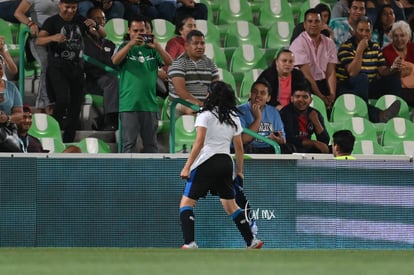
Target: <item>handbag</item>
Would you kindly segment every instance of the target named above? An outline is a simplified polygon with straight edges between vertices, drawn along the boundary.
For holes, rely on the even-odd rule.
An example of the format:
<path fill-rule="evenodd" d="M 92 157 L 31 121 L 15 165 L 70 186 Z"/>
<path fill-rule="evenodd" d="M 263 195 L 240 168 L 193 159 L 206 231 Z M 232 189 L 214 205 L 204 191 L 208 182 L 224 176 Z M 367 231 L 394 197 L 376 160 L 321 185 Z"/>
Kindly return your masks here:
<path fill-rule="evenodd" d="M 11 124 L 0 124 L 0 152 L 23 152 L 21 145 L 20 140 L 17 133 L 17 126 L 13 123 L 9 123 Z"/>
<path fill-rule="evenodd" d="M 411 73 L 408 75 L 404 77 L 401 77 L 401 83 L 403 88 L 414 88 L 414 64 L 410 62 L 405 61 L 403 62 L 411 67 Z"/>

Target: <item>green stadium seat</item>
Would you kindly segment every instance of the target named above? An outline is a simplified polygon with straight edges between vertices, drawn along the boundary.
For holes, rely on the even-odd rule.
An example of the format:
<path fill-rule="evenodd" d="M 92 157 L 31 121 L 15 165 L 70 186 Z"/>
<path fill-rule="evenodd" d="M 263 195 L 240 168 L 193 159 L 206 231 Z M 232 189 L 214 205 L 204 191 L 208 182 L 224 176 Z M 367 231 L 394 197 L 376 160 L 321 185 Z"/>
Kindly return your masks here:
<path fill-rule="evenodd" d="M 213 43 L 206 43 L 205 46 L 205 55 L 214 61 L 218 67 L 224 68 L 227 69 L 228 67 L 226 56 L 224 52 L 220 47 Z"/>
<path fill-rule="evenodd" d="M 80 149 L 81 149 L 82 153 L 96 154 L 97 153 L 110 153 L 112 152 L 110 146 L 106 143 L 100 139 L 92 137 L 88 137 L 81 140 L 77 145 Z"/>
<path fill-rule="evenodd" d="M 258 27 L 252 23 L 244 20 L 238 20 L 227 26 L 226 31 L 224 35 L 224 48 L 234 47 L 238 47 L 244 44 L 250 44 L 260 48 L 262 48 L 262 41 L 260 31 Z"/>
<path fill-rule="evenodd" d="M 238 20 L 244 20 L 249 22 L 253 22 L 253 14 L 250 6 L 247 0 L 223 0 L 219 2 L 219 7 L 217 17 L 217 25 L 226 25 L 234 22 Z"/>
<path fill-rule="evenodd" d="M 175 32 L 175 28 L 174 24 L 167 20 L 163 19 L 153 19 L 152 21 L 153 27 L 152 33 L 153 31 L 153 33 L 156 37 L 159 43 L 164 44 L 165 44 L 172 38 L 176 36 L 174 32 Z"/>
<path fill-rule="evenodd" d="M 34 113 L 32 116 L 32 125 L 29 130 L 29 134 L 38 138 L 49 137 L 55 138 L 56 139 L 62 141 L 61 129 L 59 124 L 57 120 L 55 118 L 50 115 L 42 113 Z"/>
<path fill-rule="evenodd" d="M 104 27 L 107 34 L 106 39 L 110 40 L 116 44 L 117 45 L 121 44 L 124 40 L 124 36 L 128 31 L 128 24 L 127 20 L 120 18 L 112 18 L 106 22 L 105 27 Z"/>
<path fill-rule="evenodd" d="M 219 74 L 219 79 L 222 80 L 227 83 L 232 87 L 235 92 L 237 92 L 237 87 L 235 79 L 232 73 L 227 70 L 223 68 L 218 68 Z"/>
<path fill-rule="evenodd" d="M 194 126 L 195 120 L 195 116 L 191 115 L 182 115 L 176 119 L 175 126 L 175 153 L 187 153 L 191 151 L 192 143 L 193 145 L 196 135 L 196 129 Z"/>
<path fill-rule="evenodd" d="M 267 63 L 265 59 L 264 60 L 264 55 L 263 51 L 259 48 L 249 44 L 245 44 L 235 49 L 233 53 L 230 62 L 230 66 L 229 71 L 233 73 L 234 72 L 245 72 L 255 68 L 260 68 L 264 69 L 267 67 Z"/>
<path fill-rule="evenodd" d="M 169 97 L 167 96 L 164 100 L 161 108 L 161 112 L 160 119 L 158 122 L 157 134 L 158 133 L 162 133 L 169 132 L 170 128 L 170 121 L 168 109 L 169 107 Z"/>
<path fill-rule="evenodd" d="M 14 27 L 14 24 L 6 21 L 0 18 L 0 35 L 4 37 L 5 38 L 5 42 L 7 46 L 9 52 L 12 57 L 19 57 L 19 53 L 20 47 L 18 43 L 18 31 L 15 38 L 14 35 L 12 31 Z"/>
<path fill-rule="evenodd" d="M 258 14 L 259 12 L 258 20 L 258 24 L 261 30 L 265 32 L 276 22 L 280 21 L 284 21 L 291 22 L 292 25 L 294 25 L 294 18 L 292 8 L 287 0 L 262 0 L 260 5 L 258 3 Z"/>
<path fill-rule="evenodd" d="M 393 153 L 395 155 L 406 155 L 413 156 L 414 154 L 414 141 L 403 141 L 403 142 L 396 144 L 394 148 Z"/>
<path fill-rule="evenodd" d="M 395 95 L 387 94 L 382 96 L 376 101 L 375 106 L 376 107 L 382 110 L 384 110 L 388 108 L 394 101 L 398 100 L 402 103 L 401 104 L 400 110 L 397 117 L 401 117 L 409 119 L 409 107 L 406 101 L 400 97 L 399 97 Z"/>
<path fill-rule="evenodd" d="M 318 96 L 314 94 L 312 96 L 312 101 L 310 105 L 310 106 L 319 111 L 322 115 L 325 123 L 329 122 L 328 116 L 327 114 L 327 110 L 324 101 Z"/>
<path fill-rule="evenodd" d="M 281 48 L 289 46 L 291 37 L 293 33 L 294 28 L 294 24 L 290 21 L 285 21 L 279 20 L 268 29 L 265 39 L 264 46 L 267 52 L 267 58 L 273 58 L 276 52 Z"/>
<path fill-rule="evenodd" d="M 352 154 L 372 155 L 377 154 L 385 154 L 385 152 L 383 148 L 378 144 L 378 142 L 370 140 L 356 140 L 354 146 L 354 150 L 353 148 Z"/>
<path fill-rule="evenodd" d="M 342 125 L 342 129 L 346 129 L 351 131 L 354 135 L 356 140 L 371 140 L 378 143 L 377 129 L 376 128 L 373 123 L 368 120 L 368 119 L 360 117 L 350 117 L 350 118 L 344 121 Z"/>
<path fill-rule="evenodd" d="M 389 120 L 385 125 L 382 133 L 382 137 L 381 142 L 383 147 L 391 147 L 392 149 L 399 143 L 406 141 L 414 141 L 414 123 L 404 118 L 396 117 Z"/>
<path fill-rule="evenodd" d="M 204 34 L 206 43 L 211 43 L 215 44 L 220 47 L 221 47 L 221 42 L 220 33 L 216 25 L 212 22 L 208 20 L 197 19 L 196 22 L 197 29 L 201 31 Z"/>
<path fill-rule="evenodd" d="M 59 139 L 51 137 L 41 137 L 39 139 L 42 145 L 43 149 L 48 150 L 50 154 L 51 153 L 62 153 L 66 148 L 65 144 L 63 143 L 61 139 Z"/>
<path fill-rule="evenodd" d="M 343 94 L 336 99 L 332 108 L 331 117 L 331 121 L 336 123 L 347 120 L 352 117 L 362 117 L 368 119 L 368 108 L 366 102 L 360 97 L 356 95 L 352 94 Z"/>

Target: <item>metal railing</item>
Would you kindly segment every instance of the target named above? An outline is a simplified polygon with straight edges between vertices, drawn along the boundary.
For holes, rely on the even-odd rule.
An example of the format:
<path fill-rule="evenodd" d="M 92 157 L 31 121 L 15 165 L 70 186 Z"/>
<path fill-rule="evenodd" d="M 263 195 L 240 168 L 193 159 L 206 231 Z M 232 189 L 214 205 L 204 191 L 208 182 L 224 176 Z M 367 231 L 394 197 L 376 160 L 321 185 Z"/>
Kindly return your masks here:
<path fill-rule="evenodd" d="M 189 102 L 185 100 L 177 98 L 177 99 L 172 100 L 170 108 L 170 126 L 169 145 L 170 153 L 175 153 L 175 132 L 176 112 L 176 105 L 178 104 L 182 104 L 194 110 L 195 111 L 199 111 L 200 107 Z M 249 135 L 274 147 L 275 153 L 275 154 L 279 154 L 281 153 L 279 144 L 276 142 L 264 136 L 262 136 L 251 130 L 247 128 L 243 128 L 243 132 Z"/>

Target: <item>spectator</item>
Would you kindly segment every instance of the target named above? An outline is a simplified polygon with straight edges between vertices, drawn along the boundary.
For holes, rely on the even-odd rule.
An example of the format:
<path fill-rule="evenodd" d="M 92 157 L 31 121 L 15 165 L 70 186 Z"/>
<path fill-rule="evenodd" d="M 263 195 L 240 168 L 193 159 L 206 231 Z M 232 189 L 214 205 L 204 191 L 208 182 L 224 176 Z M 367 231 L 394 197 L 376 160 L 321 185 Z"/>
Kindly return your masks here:
<path fill-rule="evenodd" d="M 383 5 L 390 5 L 394 12 L 396 20 L 406 20 L 405 12 L 404 11 L 403 6 L 400 2 L 400 0 L 367 0 L 366 3 L 366 16 L 370 18 L 371 22 L 376 22 L 379 18 L 377 17 L 381 14 L 379 12 Z"/>
<path fill-rule="evenodd" d="M 167 42 L 166 46 L 166 50 L 170 55 L 173 59 L 175 59 L 179 56 L 184 52 L 185 52 L 185 45 L 187 34 L 191 31 L 195 29 L 197 29 L 195 19 L 191 16 L 188 15 L 181 18 L 178 18 L 176 22 L 175 29 L 175 33 L 177 36 L 172 38 Z"/>
<path fill-rule="evenodd" d="M 319 111 L 309 106 L 312 101 L 311 92 L 308 85 L 299 83 L 300 84 L 294 86 L 291 98 L 291 103 L 283 108 L 280 112 L 286 134 L 286 142 L 295 145 L 296 152 L 303 153 L 329 153 L 328 143 L 330 138 L 325 126 L 323 117 Z M 312 140 L 311 138 L 314 133 L 317 140 Z"/>
<path fill-rule="evenodd" d="M 332 39 L 321 34 L 322 23 L 320 15 L 316 9 L 308 9 L 305 14 L 305 23 L 304 21 L 305 32 L 302 32 L 293 42 L 290 47 L 290 49 L 295 56 L 295 66 L 298 66 L 309 82 L 311 86 L 312 93 L 320 97 L 324 101 L 327 111 L 331 109 L 336 96 L 336 62 L 338 64 L 336 47 Z"/>
<path fill-rule="evenodd" d="M 395 93 L 407 102 L 409 106 L 414 107 L 414 44 L 411 40 L 412 32 L 407 22 L 402 21 L 398 21 L 391 26 L 390 35 L 392 39 L 392 43 L 388 45 L 383 49 L 383 53 L 386 63 L 390 68 L 392 73 L 395 73 L 400 80 L 402 85 L 402 88 L 399 93 Z"/>
<path fill-rule="evenodd" d="M 319 4 L 315 6 L 315 10 L 320 14 L 321 20 L 322 21 L 321 34 L 331 38 L 332 39 L 334 38 L 333 31 L 330 29 L 329 24 L 331 16 L 331 12 L 328 5 L 321 3 L 319 3 Z M 304 30 L 305 32 L 304 24 L 303 22 L 296 24 L 290 41 L 290 45 Z"/>
<path fill-rule="evenodd" d="M 30 50 L 35 59 L 41 67 L 41 70 L 39 82 L 39 89 L 36 98 L 36 108 L 41 112 L 52 114 L 53 110 L 53 104 L 50 100 L 47 93 L 46 77 L 47 59 L 47 50 L 46 46 L 40 45 L 35 45 L 35 40 L 38 35 L 40 29 L 47 18 L 58 13 L 59 11 L 58 2 L 39 0 L 22 0 L 20 4 L 17 8 L 14 15 L 20 22 L 28 26 L 30 31 L 30 36 L 29 40 Z M 29 12 L 29 16 L 25 15 Z"/>
<path fill-rule="evenodd" d="M 340 131 L 336 131 L 333 135 L 332 150 L 334 156 L 336 160 L 356 160 L 354 159 L 356 158 L 351 155 L 354 147 L 355 139 L 354 135 L 353 134 L 350 130 L 338 130 Z"/>
<path fill-rule="evenodd" d="M 184 241 L 183 249 L 194 249 L 199 248 L 195 242 L 194 229 L 195 222 L 194 207 L 199 199 L 206 196 L 209 192 L 219 196 L 223 207 L 238 228 L 249 249 L 259 249 L 263 246 L 264 242 L 255 238 L 249 227 L 249 223 L 244 210 L 237 205 L 235 199 L 235 186 L 232 179 L 233 173 L 243 179 L 243 150 L 241 138 L 242 129 L 237 113 L 235 93 L 229 85 L 221 81 L 211 84 L 208 89 L 209 95 L 206 99 L 205 106 L 197 117 L 195 124 L 197 128 L 197 136 L 189 157 L 181 171 L 180 177 L 187 180 L 180 204 L 180 218 Z M 236 155 L 236 169 L 233 168 L 234 164 L 230 155 L 230 142 L 234 144 Z"/>
<path fill-rule="evenodd" d="M 395 21 L 395 15 L 393 10 L 391 6 L 389 5 L 382 5 L 378 12 L 378 15 L 373 27 L 372 40 L 379 43 L 381 48 L 385 47 L 387 45 L 391 42 L 391 38 L 389 36 L 389 30 L 390 32 L 392 26 Z"/>
<path fill-rule="evenodd" d="M 59 123 L 62 130 L 64 130 L 63 141 L 65 143 L 73 142 L 75 137 L 76 131 L 79 125 L 79 120 L 81 105 L 83 101 L 83 92 L 84 64 L 83 65 L 84 38 L 87 32 L 97 37 L 106 35 L 105 30 L 97 26 L 96 22 L 91 19 L 85 19 L 77 14 L 78 0 L 61 0 L 59 4 L 59 13 L 46 19 L 42 27 L 36 40 L 36 45 L 48 45 L 48 68 L 47 66 L 48 95 L 50 100 L 55 102 L 55 106 L 53 115 Z"/>
<path fill-rule="evenodd" d="M 146 16 L 152 20 L 155 19 L 164 19 L 173 22 L 176 14 L 176 0 L 123 0 L 126 9 L 126 13 L 125 18 L 129 19 L 137 14 Z"/>
<path fill-rule="evenodd" d="M 207 95 L 207 88 L 210 83 L 219 80 L 219 73 L 216 65 L 214 61 L 205 56 L 205 41 L 204 34 L 197 30 L 192 30 L 187 34 L 186 43 L 186 51 L 176 59 L 173 62 L 168 71 L 169 79 L 169 94 L 171 99 L 180 98 L 198 106 L 203 106 L 203 102 Z M 177 104 L 177 110 L 179 114 L 194 114 L 193 110 L 180 104 Z"/>
<path fill-rule="evenodd" d="M 172 61 L 168 54 L 157 41 L 156 37 L 153 36 L 153 42 L 149 42 L 145 43 L 143 35 L 147 34 L 145 24 L 145 20 L 142 16 L 129 20 L 128 27 L 129 40 L 120 45 L 119 49 L 112 58 L 113 63 L 120 66 L 120 99 L 119 109 L 122 128 L 122 153 L 137 153 L 136 142 L 139 134 L 143 142 L 143 153 L 157 153 L 158 151 L 156 132 L 158 125 L 158 121 L 157 117 L 158 107 L 156 99 L 156 86 L 158 74 L 158 68 L 162 65 L 170 65 Z"/>
<path fill-rule="evenodd" d="M 2 56 L 0 56 L 0 152 L 22 152 L 22 150 L 17 133 L 17 129 L 14 123 L 18 123 L 22 118 L 22 101 L 20 93 L 15 84 L 7 80 L 3 79 L 3 77 L 5 66 L 5 62 Z"/>
<path fill-rule="evenodd" d="M 86 62 L 85 65 L 85 73 L 86 79 L 85 84 L 86 92 L 89 92 L 93 94 L 103 95 L 104 99 L 104 114 L 103 119 L 98 118 L 96 128 L 98 130 L 116 130 L 118 122 L 119 89 L 119 83 L 117 75 L 111 72 L 106 71 L 93 64 Z M 114 67 L 111 58 L 114 53 L 116 45 L 113 42 L 102 37 L 98 37 L 88 34 L 85 37 L 85 54 L 91 57 L 105 65 L 110 67 Z M 99 7 L 93 7 L 88 12 L 88 18 L 93 19 L 100 28 L 104 28 L 106 21 L 104 12 Z"/>
<path fill-rule="evenodd" d="M 349 11 L 348 0 L 338 0 L 336 4 L 333 6 L 332 11 L 332 18 L 344 17 L 348 17 L 349 15 Z"/>
<path fill-rule="evenodd" d="M 98 7 L 104 11 L 107 20 L 109 20 L 113 18 L 124 18 L 125 9 L 123 3 L 118 0 L 80 0 L 78 11 L 78 12 L 81 16 L 86 17 L 89 10 L 93 7 Z"/>
<path fill-rule="evenodd" d="M 13 23 L 21 23 L 15 18 L 14 13 L 15 11 L 19 5 L 21 1 L 22 0 L 0 0 L 0 18 L 4 19 L 6 21 Z"/>
<path fill-rule="evenodd" d="M 207 6 L 203 3 L 197 3 L 193 0 L 177 0 L 177 3 L 176 18 L 182 18 L 182 17 L 190 15 L 191 16 L 195 19 L 208 20 L 208 11 Z"/>
<path fill-rule="evenodd" d="M 288 49 L 283 48 L 277 52 L 276 57 L 269 67 L 260 74 L 259 79 L 264 79 L 269 82 L 271 89 L 271 97 L 268 103 L 270 105 L 276 107 L 276 109 L 280 111 L 283 107 L 289 104 L 292 92 L 292 83 L 301 83 L 307 81 L 301 70 L 294 68 L 294 54 Z"/>
<path fill-rule="evenodd" d="M 237 107 L 240 112 L 240 120 L 243 128 L 247 128 L 278 143 L 280 145 L 282 153 L 293 153 L 291 152 L 286 152 L 286 145 L 286 137 L 282 120 L 277 109 L 267 104 L 270 100 L 271 96 L 271 91 L 270 84 L 264 79 L 259 79 L 254 82 L 251 88 L 250 98 L 248 102 Z M 273 146 L 262 141 L 256 139 L 250 135 L 246 134 L 242 134 L 242 139 L 246 153 L 263 153 L 270 154 L 275 153 Z"/>
<path fill-rule="evenodd" d="M 24 103 L 23 108 L 23 118 L 17 123 L 18 133 L 23 151 L 23 152 L 28 153 L 46 153 L 50 151 L 43 149 L 43 147 L 39 139 L 29 134 L 28 133 L 32 124 L 32 110 L 30 106 Z"/>
<path fill-rule="evenodd" d="M 3 70 L 7 69 L 10 74 L 15 75 L 17 74 L 18 70 L 18 69 L 11 56 L 8 50 L 7 45 L 5 42 L 5 38 L 2 36 L 0 36 L 0 56 L 2 59 L 3 64 L 4 62 L 4 66 Z M 4 70 L 1 78 L 6 80 L 7 79 L 6 72 Z"/>
<path fill-rule="evenodd" d="M 401 88 L 399 81 L 398 76 L 392 74 L 390 68 L 387 67 L 382 53 L 379 44 L 371 41 L 371 23 L 368 17 L 363 16 L 359 19 L 356 26 L 355 35 L 342 44 L 338 52 L 338 56 L 339 62 L 337 70 L 338 84 L 337 90 L 338 96 L 345 93 L 353 93 L 361 97 L 368 105 L 369 119 L 374 123 L 387 121 L 399 113 L 400 102 L 396 101 L 386 110 L 382 111 L 368 103 L 368 98 L 377 98 L 381 96 L 384 91 L 398 93 Z"/>
<path fill-rule="evenodd" d="M 354 33 L 356 27 L 356 23 L 358 19 L 362 16 L 364 16 L 366 11 L 365 0 L 349 0 L 348 2 L 349 10 L 349 14 L 347 18 L 339 18 L 330 22 L 330 26 L 334 33 L 334 40 L 338 49 L 340 45 L 348 39 L 351 38 Z"/>

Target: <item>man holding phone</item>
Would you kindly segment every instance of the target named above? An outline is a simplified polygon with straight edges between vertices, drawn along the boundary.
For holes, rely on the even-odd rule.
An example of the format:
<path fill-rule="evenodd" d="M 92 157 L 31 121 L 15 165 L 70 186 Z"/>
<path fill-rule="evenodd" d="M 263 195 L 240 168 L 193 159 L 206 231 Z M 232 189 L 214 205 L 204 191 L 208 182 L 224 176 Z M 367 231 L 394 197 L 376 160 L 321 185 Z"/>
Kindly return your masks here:
<path fill-rule="evenodd" d="M 171 66 L 172 60 L 170 56 L 157 41 L 156 37 L 152 36 L 154 40 L 148 40 L 145 44 L 146 30 L 145 18 L 140 16 L 129 19 L 128 26 L 128 31 L 129 39 L 121 44 L 118 50 L 112 58 L 113 63 L 120 66 L 120 87 L 119 108 L 121 124 L 122 148 L 122 153 L 137 153 L 136 142 L 139 133 L 143 141 L 143 153 L 157 153 L 158 149 L 156 135 L 158 124 L 158 107 L 156 99 L 156 86 L 158 74 L 158 68 L 164 65 Z"/>

